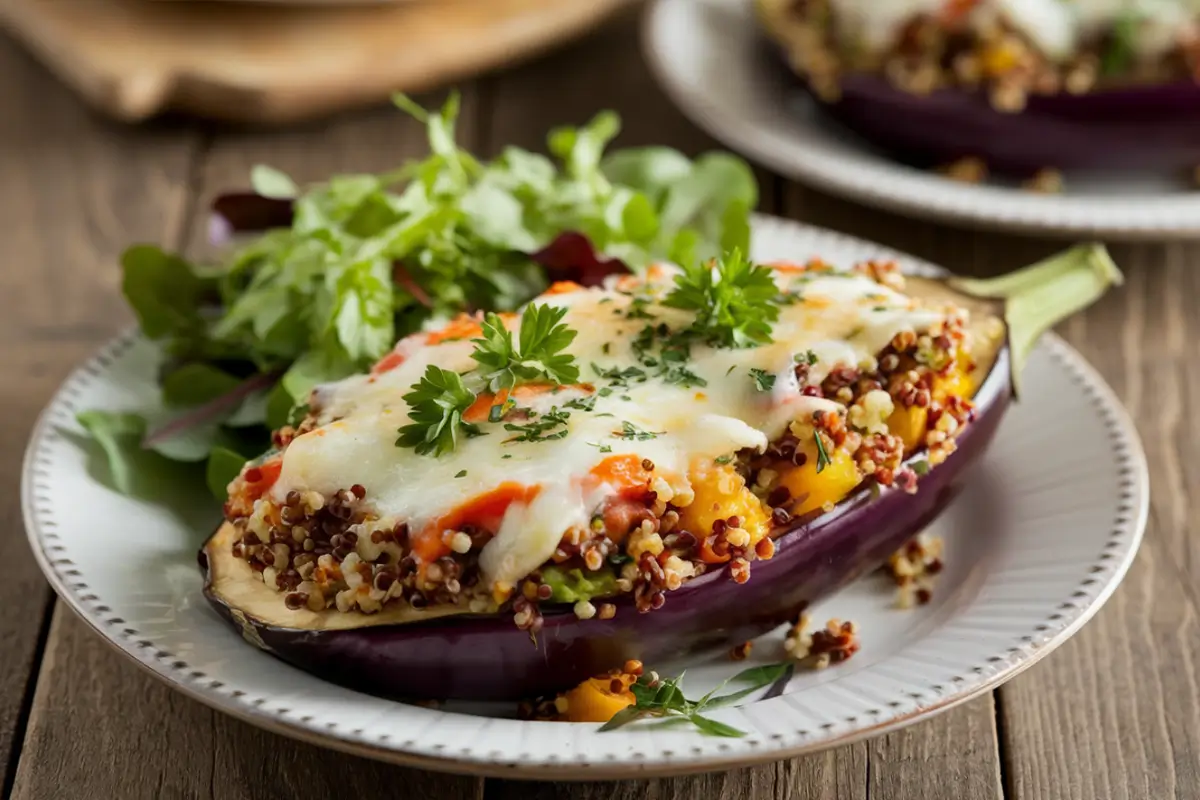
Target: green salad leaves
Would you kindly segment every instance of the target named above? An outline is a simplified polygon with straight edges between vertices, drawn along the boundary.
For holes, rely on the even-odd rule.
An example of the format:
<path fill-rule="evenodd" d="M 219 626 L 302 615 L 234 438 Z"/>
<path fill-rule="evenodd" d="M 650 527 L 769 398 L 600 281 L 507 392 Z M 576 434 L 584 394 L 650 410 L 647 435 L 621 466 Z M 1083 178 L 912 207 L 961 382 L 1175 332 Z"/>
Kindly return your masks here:
<path fill-rule="evenodd" d="M 306 188 L 276 169 L 257 166 L 250 177 L 258 200 L 290 208 L 290 224 L 270 224 L 214 264 L 198 264 L 149 244 L 132 246 L 122 257 L 123 290 L 146 337 L 159 343 L 164 355 L 161 405 L 116 413 L 88 411 L 86 430 L 105 447 L 113 476 L 126 476 L 134 463 L 130 441 L 172 460 L 204 464 L 209 484 L 220 497 L 241 464 L 269 448 L 269 430 L 283 425 L 313 386 L 361 371 L 386 354 L 399 338 L 463 310 L 514 310 L 539 293 L 554 279 L 541 256 L 561 235 L 583 235 L 594 250 L 636 272 L 658 257 L 688 264 L 749 246 L 749 214 L 757 203 L 757 186 L 750 167 L 734 156 L 715 152 L 693 160 L 672 149 L 655 147 L 605 151 L 621 127 L 617 115 L 604 111 L 584 126 L 550 131 L 547 156 L 511 147 L 487 162 L 458 147 L 454 133 L 460 104 L 453 94 L 443 107 L 432 112 L 399 95 L 395 104 L 426 126 L 429 156 L 380 174 L 340 175 Z M 554 356 L 564 345 L 553 321 L 530 342 L 486 336 L 491 382 L 501 387 L 514 376 L 537 370 L 564 381 L 571 377 Z M 461 426 L 451 422 L 421 442 L 436 451 Z M 453 387 L 441 387 L 458 410 Z"/>

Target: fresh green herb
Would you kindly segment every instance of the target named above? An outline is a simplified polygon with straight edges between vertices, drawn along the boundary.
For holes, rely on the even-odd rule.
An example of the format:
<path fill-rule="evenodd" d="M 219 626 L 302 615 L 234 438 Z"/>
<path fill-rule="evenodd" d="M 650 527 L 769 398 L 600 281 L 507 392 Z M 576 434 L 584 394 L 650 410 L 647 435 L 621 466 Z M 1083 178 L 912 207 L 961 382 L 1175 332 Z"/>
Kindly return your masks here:
<path fill-rule="evenodd" d="M 802 353 L 798 353 L 794 355 L 794 359 L 795 363 L 804 363 L 810 366 L 814 365 L 818 362 L 818 358 L 815 352 L 811 350 L 808 350 Z"/>
<path fill-rule="evenodd" d="M 507 398 L 504 402 L 494 404 L 489 408 L 488 421 L 492 423 L 498 423 L 502 421 L 504 417 L 515 405 L 515 401 Z"/>
<path fill-rule="evenodd" d="M 756 386 L 757 390 L 761 392 L 767 392 L 773 390 L 776 380 L 776 375 L 759 368 L 750 368 L 749 373 Z"/>
<path fill-rule="evenodd" d="M 465 477 L 468 473 L 466 469 L 464 469 L 455 474 L 455 478 L 460 478 Z"/>
<path fill-rule="evenodd" d="M 600 453 L 611 453 L 613 448 L 609 445 L 602 444 L 598 442 L 586 442 L 590 446 L 596 447 Z"/>
<path fill-rule="evenodd" d="M 601 732 L 614 730 L 641 719 L 652 718 L 678 718 L 686 720 L 706 734 L 738 738 L 745 735 L 744 731 L 706 716 L 702 712 L 731 705 L 765 687 L 779 684 L 789 679 L 794 671 L 794 663 L 779 663 L 750 668 L 741 672 L 724 682 L 696 701 L 687 699 L 679 686 L 683 673 L 672 679 L 651 682 L 650 676 L 642 676 L 630 688 L 636 703 L 619 712 L 600 728 Z M 723 695 L 716 694 L 730 685 L 745 685 L 739 690 Z"/>
<path fill-rule="evenodd" d="M 696 316 L 690 329 L 692 335 L 714 347 L 738 348 L 772 342 L 772 326 L 779 316 L 779 306 L 775 301 L 780 291 L 769 268 L 754 265 L 742 256 L 738 249 L 723 258 L 701 263 L 685 264 L 683 272 L 676 277 L 676 285 L 664 301 L 665 305 L 695 312 Z"/>
<path fill-rule="evenodd" d="M 714 462 L 719 465 L 725 465 L 731 463 L 734 458 L 732 454 L 728 454 L 717 457 Z"/>
<path fill-rule="evenodd" d="M 614 367 L 606 369 L 592 363 L 591 368 L 599 378 L 610 381 L 610 387 L 627 388 L 631 382 L 644 383 L 648 376 L 642 368 L 632 366 L 621 369 Z"/>
<path fill-rule="evenodd" d="M 655 318 L 646 310 L 650 304 L 650 299 L 643 297 L 637 297 L 631 301 L 625 312 L 626 319 L 644 319 L 649 320 Z"/>
<path fill-rule="evenodd" d="M 483 435 L 477 426 L 462 419 L 462 415 L 476 401 L 476 394 L 465 385 L 461 375 L 430 364 L 422 377 L 402 399 L 410 406 L 409 415 L 410 423 L 401 428 L 397 446 L 412 448 L 419 454 L 433 454 L 439 456 L 456 448 L 459 435 L 474 436 Z"/>
<path fill-rule="evenodd" d="M 823 438 L 820 431 L 814 431 L 814 436 L 817 452 L 816 472 L 820 473 L 828 466 L 832 463 L 825 446 Z"/>
<path fill-rule="evenodd" d="M 911 465 L 914 473 L 920 476 L 926 475 L 930 470 L 930 465 L 927 459 L 922 459 L 913 462 Z"/>
<path fill-rule="evenodd" d="M 673 335 L 665 323 L 661 323 L 657 326 L 647 325 L 640 331 L 631 344 L 631 348 L 641 364 L 668 383 L 679 385 L 686 388 L 707 386 L 707 381 L 688 368 L 691 344 L 687 336 Z M 662 344 L 660 348 L 655 352 L 656 343 Z"/>
<path fill-rule="evenodd" d="M 1109 31 L 1106 45 L 1101 55 L 1100 74 L 1106 77 L 1117 76 L 1128 72 L 1133 65 L 1137 55 L 1136 44 L 1141 17 L 1136 9 L 1129 8 L 1124 10 L 1114 21 Z"/>
<path fill-rule="evenodd" d="M 610 354 L 611 347 L 611 343 L 605 342 L 602 346 L 602 352 L 606 355 Z"/>
<path fill-rule="evenodd" d="M 665 432 L 651 432 L 642 430 L 628 421 L 622 421 L 622 431 L 612 433 L 617 438 L 637 440 L 641 441 L 654 439 Z"/>
<path fill-rule="evenodd" d="M 506 453 L 501 456 L 501 459 L 510 459 L 512 458 L 512 454 L 508 453 Z"/>
<path fill-rule="evenodd" d="M 560 385 L 578 382 L 579 370 L 573 355 L 563 352 L 576 338 L 577 332 L 561 322 L 567 312 L 566 308 L 532 304 L 522 312 L 518 344 L 514 344 L 512 334 L 497 314 L 488 313 L 482 323 L 483 337 L 473 340 L 476 346 L 472 356 L 478 364 L 483 378 L 489 390 L 494 393 L 520 384 L 544 379 Z"/>
<path fill-rule="evenodd" d="M 604 111 L 583 127 L 556 129 L 548 136 L 550 157 L 510 146 L 489 162 L 475 157 L 454 142 L 460 100 L 453 94 L 441 109 L 427 110 L 398 94 L 394 102 L 426 127 L 429 155 L 380 174 L 338 174 L 317 185 L 300 186 L 282 171 L 256 166 L 250 179 L 258 194 L 291 204 L 291 219 L 262 233 L 212 264 L 200 265 L 151 245 L 134 245 L 122 255 L 123 291 L 146 336 L 162 345 L 167 380 L 176 368 L 213 367 L 239 379 L 269 378 L 262 393 L 266 419 L 251 423 L 258 441 L 269 442 L 267 427 L 279 427 L 314 386 L 363 371 L 388 352 L 398 338 L 421 329 L 425 322 L 475 308 L 496 311 L 515 310 L 546 288 L 550 277 L 531 257 L 565 231 L 582 233 L 599 252 L 639 270 L 653 261 L 689 253 L 708 259 L 731 247 L 748 247 L 749 212 L 758 202 L 755 176 L 743 160 L 717 153 L 692 160 L 666 147 L 604 152 L 620 128 L 617 116 Z M 179 425 L 169 438 L 189 438 L 173 450 L 193 458 L 206 442 L 208 458 L 236 426 L 205 417 L 203 437 Z M 161 415 L 157 408 L 140 416 L 151 422 Z M 173 445 L 161 439 L 163 453 Z"/>
<path fill-rule="evenodd" d="M 554 440 L 565 438 L 568 434 L 567 422 L 570 416 L 570 412 L 560 410 L 556 407 L 552 407 L 550 411 L 523 425 L 512 423 L 506 423 L 503 428 L 510 432 L 519 433 L 520 435 L 506 439 L 504 443 L 517 442 L 538 442 Z"/>
<path fill-rule="evenodd" d="M 564 407 L 587 412 L 593 411 L 597 398 L 595 394 L 584 397 L 574 398 L 563 405 Z"/>

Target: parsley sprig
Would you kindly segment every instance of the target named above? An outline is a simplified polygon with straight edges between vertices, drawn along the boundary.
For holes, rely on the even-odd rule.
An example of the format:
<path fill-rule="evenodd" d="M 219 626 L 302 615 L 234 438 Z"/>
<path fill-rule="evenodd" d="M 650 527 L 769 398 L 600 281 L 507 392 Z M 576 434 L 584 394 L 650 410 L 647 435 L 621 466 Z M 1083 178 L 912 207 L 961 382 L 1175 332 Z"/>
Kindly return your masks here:
<path fill-rule="evenodd" d="M 439 456 L 456 448 L 459 435 L 477 436 L 483 433 L 478 426 L 463 420 L 463 415 L 476 399 L 476 393 L 468 388 L 460 374 L 430 364 L 421 379 L 402 399 L 410 405 L 409 417 L 411 422 L 400 429 L 396 446 L 414 448 L 418 454 L 433 454 Z"/>
<path fill-rule="evenodd" d="M 636 702 L 619 712 L 600 728 L 601 732 L 614 730 L 641 719 L 652 718 L 664 718 L 689 722 L 704 733 L 727 737 L 743 737 L 744 731 L 706 716 L 702 712 L 728 706 L 767 686 L 779 686 L 790 678 L 794 671 L 794 664 L 778 663 L 749 668 L 728 679 L 696 701 L 687 700 L 679 686 L 683 673 L 672 679 L 654 681 L 653 676 L 643 675 L 630 688 Z M 747 684 L 743 688 L 725 695 L 716 694 L 730 684 Z"/>
<path fill-rule="evenodd" d="M 772 342 L 772 324 L 778 319 L 780 291 L 769 268 L 753 264 L 743 256 L 739 249 L 734 249 L 721 259 L 684 265 L 682 273 L 676 277 L 676 285 L 664 301 L 667 306 L 695 312 L 696 316 L 689 330 L 692 335 L 710 345 L 727 348 L 741 348 Z"/>
<path fill-rule="evenodd" d="M 579 378 L 579 369 L 572 354 L 563 352 L 576 338 L 577 332 L 562 322 L 567 308 L 533 304 L 522 313 L 518 343 L 514 343 L 512 334 L 498 315 L 489 312 L 482 323 L 483 337 L 473 340 L 476 346 L 472 356 L 477 363 L 488 389 L 493 393 L 512 388 L 517 384 L 545 380 L 558 384 L 575 383 Z"/>

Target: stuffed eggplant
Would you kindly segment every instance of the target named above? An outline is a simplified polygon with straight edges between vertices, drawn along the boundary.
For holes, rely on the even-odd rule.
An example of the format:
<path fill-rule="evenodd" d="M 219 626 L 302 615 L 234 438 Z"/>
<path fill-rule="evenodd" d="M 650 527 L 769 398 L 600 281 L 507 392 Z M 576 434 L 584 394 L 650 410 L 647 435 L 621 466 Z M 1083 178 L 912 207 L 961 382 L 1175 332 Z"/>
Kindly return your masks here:
<path fill-rule="evenodd" d="M 979 159 L 992 171 L 1025 176 L 1043 169 L 1115 169 L 1192 170 L 1200 164 L 1200 6 L 1192 0 L 882 0 L 755 0 L 760 24 L 788 65 L 831 117 L 904 160 L 922 165 L 945 164 L 966 158 Z"/>
<path fill-rule="evenodd" d="M 245 467 L 229 487 L 224 523 L 199 554 L 209 602 L 254 644 L 326 679 L 379 695 L 436 699 L 508 699 L 545 695 L 636 659 L 648 664 L 741 643 L 793 618 L 797 610 L 878 565 L 940 513 L 997 430 L 1024 356 L 1043 329 L 1092 301 L 1120 276 L 1100 246 L 1083 246 L 1001 279 L 958 283 L 902 275 L 893 263 L 868 262 L 845 269 L 819 261 L 752 265 L 735 256 L 685 269 L 656 264 L 641 276 L 612 276 L 599 288 L 560 282 L 517 314 L 463 316 L 405 339 L 369 373 L 317 388 L 299 424 L 276 431 L 274 450 Z"/>

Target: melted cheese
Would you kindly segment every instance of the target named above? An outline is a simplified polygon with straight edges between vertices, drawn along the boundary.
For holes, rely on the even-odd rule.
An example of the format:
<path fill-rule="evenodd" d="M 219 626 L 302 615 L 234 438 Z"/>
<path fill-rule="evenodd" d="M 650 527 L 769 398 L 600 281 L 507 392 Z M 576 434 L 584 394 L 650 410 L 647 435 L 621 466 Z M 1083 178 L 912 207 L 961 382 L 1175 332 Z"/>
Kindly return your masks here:
<path fill-rule="evenodd" d="M 972 24 L 984 24 L 1000 16 L 1024 34 L 1047 55 L 1055 59 L 1065 59 L 1074 53 L 1083 42 L 1111 28 L 1114 24 L 1132 14 L 1140 22 L 1133 43 L 1138 55 L 1149 57 L 1161 55 L 1172 49 L 1186 31 L 1193 30 L 1200 4 L 1197 0 L 980 0 L 970 14 Z M 839 30 L 845 38 L 859 40 L 869 49 L 885 49 L 897 40 L 910 20 L 918 16 L 939 16 L 949 0 L 835 0 Z"/>
<path fill-rule="evenodd" d="M 565 530 L 585 525 L 607 498 L 623 489 L 587 477 L 608 458 L 629 454 L 654 462 L 655 474 L 685 486 L 690 465 L 745 449 L 762 450 L 794 421 L 819 409 L 836 407 L 832 401 L 803 395 L 794 370 L 797 354 L 815 353 L 807 383 L 819 384 L 833 367 L 869 362 L 900 331 L 921 332 L 945 317 L 940 309 L 919 307 L 914 301 L 863 276 L 847 274 L 777 275 L 780 282 L 798 291 L 803 299 L 782 308 L 770 345 L 735 350 L 693 346 L 687 366 L 706 385 L 685 386 L 654 375 L 655 369 L 640 362 L 633 341 L 648 324 L 686 328 L 692 314 L 656 303 L 673 279 L 668 272 L 663 281 L 639 289 L 653 300 L 645 309 L 655 319 L 629 318 L 631 294 L 608 287 L 545 296 L 538 301 L 567 308 L 565 322 L 579 332 L 570 348 L 589 387 L 564 387 L 524 397 L 518 403 L 541 414 L 587 397 L 595 402 L 590 411 L 571 409 L 565 438 L 519 443 L 500 424 L 480 423 L 486 435 L 460 439 L 454 452 L 436 458 L 395 446 L 398 429 L 409 421 L 403 397 L 431 364 L 464 373 L 474 366 L 471 341 L 452 341 L 427 346 L 424 334 L 407 338 L 396 347 L 404 360 L 388 372 L 350 378 L 319 390 L 322 426 L 294 439 L 284 453 L 281 477 L 273 489 L 276 500 L 292 490 L 315 490 L 326 495 L 357 483 L 366 488 L 366 503 L 381 519 L 406 521 L 415 531 L 505 482 L 539 488 L 531 502 L 509 505 L 497 534 L 481 553 L 480 567 L 493 584 L 513 584 L 551 557 Z M 595 371 L 642 369 L 647 378 L 615 384 Z M 774 387 L 761 391 L 749 370 L 753 367 L 775 377 Z M 627 423 L 647 436 L 625 437 Z"/>

